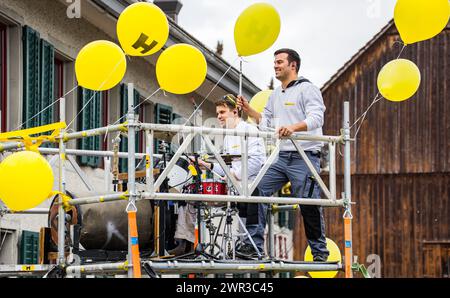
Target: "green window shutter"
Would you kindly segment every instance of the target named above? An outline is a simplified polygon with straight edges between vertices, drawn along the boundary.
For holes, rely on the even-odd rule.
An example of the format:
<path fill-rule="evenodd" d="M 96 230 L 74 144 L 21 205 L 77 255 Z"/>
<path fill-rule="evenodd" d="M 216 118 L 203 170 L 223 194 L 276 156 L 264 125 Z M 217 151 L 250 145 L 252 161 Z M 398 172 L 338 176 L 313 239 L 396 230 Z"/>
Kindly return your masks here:
<path fill-rule="evenodd" d="M 53 102 L 54 86 L 54 47 L 46 41 L 41 39 L 38 32 L 27 26 L 23 28 L 23 93 L 23 123 L 31 118 Z M 39 116 L 30 121 L 26 125 L 27 128 L 48 124 L 54 122 L 54 107 L 48 109 Z"/>
<path fill-rule="evenodd" d="M 53 103 L 54 98 L 54 47 L 50 44 L 44 40 L 41 40 L 40 79 L 40 97 L 41 101 L 40 110 L 41 110 Z M 40 115 L 40 125 L 44 125 L 49 124 L 54 122 L 54 105 Z"/>
<path fill-rule="evenodd" d="M 27 231 L 23 231 L 22 234 L 20 246 L 20 253 L 19 258 L 20 258 L 19 262 L 22 264 L 38 264 L 39 260 L 39 233 Z"/>
<path fill-rule="evenodd" d="M 127 114 L 128 110 L 128 86 L 125 84 L 120 84 L 120 115 L 122 116 Z M 128 163 L 127 159 L 119 159 L 119 171 L 122 173 L 128 172 Z M 128 152 L 128 141 L 127 137 L 123 136 L 121 137 L 120 150 L 122 152 Z M 134 106 L 136 107 L 140 102 L 140 93 L 134 88 Z M 136 135 L 135 150 L 139 152 L 141 145 L 141 141 L 139 137 L 139 131 Z M 137 113 L 140 110 L 135 110 Z"/>
<path fill-rule="evenodd" d="M 172 107 L 166 105 L 160 104 L 156 104 L 155 107 L 155 122 L 158 124 L 171 124 L 173 119 L 173 115 L 172 111 L 173 111 Z M 156 139 L 155 140 L 155 151 L 157 154 L 160 153 L 159 149 L 160 141 Z M 169 148 L 170 150 L 170 145 Z"/>
<path fill-rule="evenodd" d="M 23 27 L 23 77 L 23 122 L 25 122 L 40 111 L 40 90 L 39 92 L 40 80 L 40 37 L 39 33 L 27 26 Z M 39 125 L 40 119 L 37 117 L 30 121 L 26 124 L 26 128 L 34 127 Z"/>
<path fill-rule="evenodd" d="M 79 110 L 84 109 L 79 118 L 79 124 L 80 130 L 87 130 L 101 127 L 102 121 L 102 92 L 97 92 L 83 88 L 80 88 L 79 97 Z M 101 136 L 92 136 L 94 137 L 83 138 L 79 139 L 79 148 L 83 150 L 101 150 Z M 100 164 L 100 157 L 82 156 L 80 159 L 80 164 L 84 166 L 98 167 Z"/>

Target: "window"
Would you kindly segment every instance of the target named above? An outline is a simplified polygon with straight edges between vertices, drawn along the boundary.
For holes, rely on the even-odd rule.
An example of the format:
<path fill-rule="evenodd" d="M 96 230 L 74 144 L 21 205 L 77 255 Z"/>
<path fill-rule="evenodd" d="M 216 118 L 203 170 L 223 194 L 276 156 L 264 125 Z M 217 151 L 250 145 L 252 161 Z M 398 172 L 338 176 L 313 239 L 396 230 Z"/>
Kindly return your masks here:
<path fill-rule="evenodd" d="M 0 23 L 0 132 L 7 132 L 7 27 Z"/>
<path fill-rule="evenodd" d="M 64 61 L 56 57 L 55 56 L 54 63 L 54 86 L 53 88 L 54 92 L 53 99 L 57 100 L 57 99 L 61 98 L 64 94 Z M 59 101 L 54 107 L 54 111 L 53 116 L 55 121 L 59 121 L 60 117 L 59 112 Z"/>
<path fill-rule="evenodd" d="M 84 106 L 84 109 L 79 118 L 79 127 L 81 131 L 98 128 L 103 124 L 102 116 L 103 92 L 98 92 L 84 88 L 80 88 L 78 104 L 79 102 L 79 112 Z M 78 145 L 81 150 L 101 150 L 103 140 L 102 136 L 91 136 L 93 137 L 83 138 L 78 140 Z M 84 166 L 99 167 L 100 165 L 100 157 L 82 156 L 80 159 L 80 164 Z"/>
<path fill-rule="evenodd" d="M 37 117 L 32 118 L 42 110 L 50 105 L 54 100 L 54 92 L 55 56 L 54 47 L 46 41 L 41 39 L 39 33 L 27 26 L 23 27 L 23 43 L 24 77 L 23 84 L 24 88 L 23 93 L 23 122 L 26 122 L 26 128 L 49 124 L 54 122 L 55 110 L 54 106 L 48 109 Z"/>

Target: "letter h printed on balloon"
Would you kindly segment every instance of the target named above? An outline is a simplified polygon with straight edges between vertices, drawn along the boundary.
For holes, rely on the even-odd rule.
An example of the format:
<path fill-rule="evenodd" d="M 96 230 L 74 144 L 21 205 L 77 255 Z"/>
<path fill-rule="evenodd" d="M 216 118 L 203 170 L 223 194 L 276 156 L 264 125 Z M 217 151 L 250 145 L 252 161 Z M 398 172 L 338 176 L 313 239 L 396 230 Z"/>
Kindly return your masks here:
<path fill-rule="evenodd" d="M 150 37 L 143 33 L 142 32 L 139 38 L 132 46 L 133 48 L 137 50 L 141 48 L 142 48 L 141 54 L 145 54 L 149 52 L 158 45 L 158 42 L 154 40 L 149 43 L 147 43 Z"/>

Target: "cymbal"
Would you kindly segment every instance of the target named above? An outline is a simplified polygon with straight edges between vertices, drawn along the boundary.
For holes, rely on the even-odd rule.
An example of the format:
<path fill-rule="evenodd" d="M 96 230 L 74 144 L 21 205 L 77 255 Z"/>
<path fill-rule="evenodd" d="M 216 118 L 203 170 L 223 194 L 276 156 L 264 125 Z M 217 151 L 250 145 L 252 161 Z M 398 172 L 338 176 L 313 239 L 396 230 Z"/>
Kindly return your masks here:
<path fill-rule="evenodd" d="M 237 160 L 235 159 L 239 159 L 243 156 L 241 155 L 237 155 L 223 154 L 225 155 L 220 155 L 225 162 L 227 164 L 231 164 L 231 162 Z M 211 156 L 206 159 L 207 162 L 218 162 L 218 160 L 213 156 Z"/>

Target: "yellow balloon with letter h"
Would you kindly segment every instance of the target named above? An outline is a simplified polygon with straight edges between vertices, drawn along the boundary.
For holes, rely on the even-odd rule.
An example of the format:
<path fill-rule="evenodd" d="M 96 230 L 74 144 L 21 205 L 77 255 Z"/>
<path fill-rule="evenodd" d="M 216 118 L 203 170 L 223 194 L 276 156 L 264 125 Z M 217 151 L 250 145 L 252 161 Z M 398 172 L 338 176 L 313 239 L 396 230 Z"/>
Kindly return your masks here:
<path fill-rule="evenodd" d="M 165 44 L 169 36 L 169 24 L 166 16 L 162 10 L 157 6 L 151 3 L 145 2 L 138 2 L 127 7 L 119 17 L 117 24 L 117 33 L 119 41 L 125 53 L 131 56 L 148 56 L 153 54 L 160 50 Z"/>

